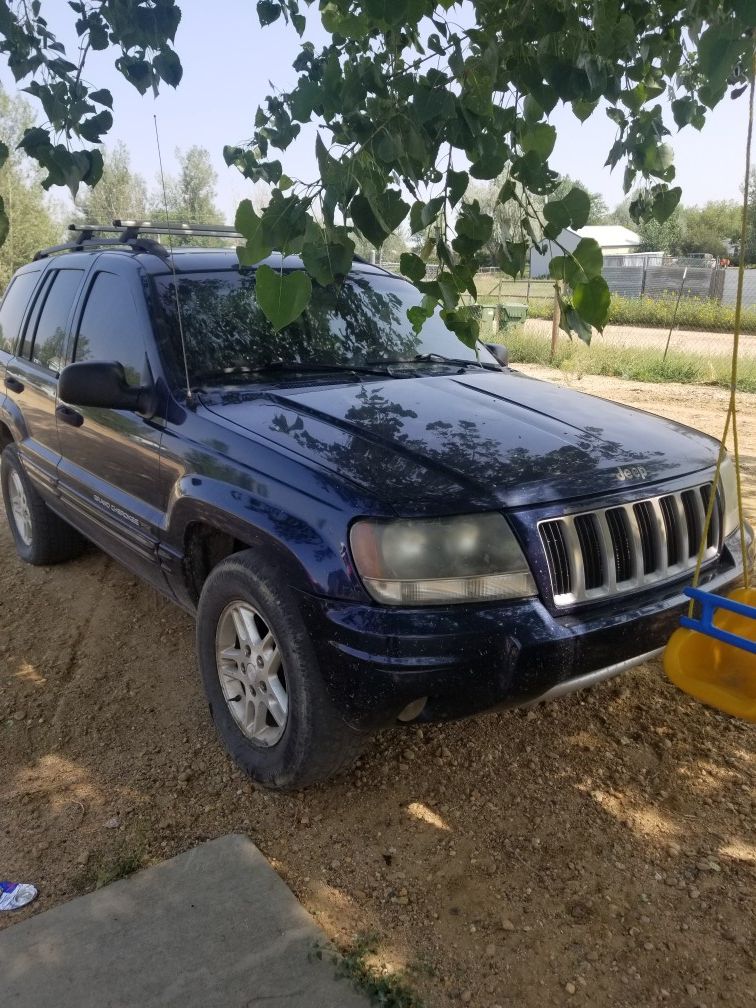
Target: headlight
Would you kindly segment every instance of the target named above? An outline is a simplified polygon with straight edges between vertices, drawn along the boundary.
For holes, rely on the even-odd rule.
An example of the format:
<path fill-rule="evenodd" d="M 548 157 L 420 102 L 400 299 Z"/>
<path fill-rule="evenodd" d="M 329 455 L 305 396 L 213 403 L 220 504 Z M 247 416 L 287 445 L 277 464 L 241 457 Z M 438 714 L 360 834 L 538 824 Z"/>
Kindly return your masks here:
<path fill-rule="evenodd" d="M 739 528 L 739 516 L 737 496 L 737 480 L 735 467 L 729 455 L 725 454 L 720 470 L 723 500 L 723 535 L 725 539 Z"/>
<path fill-rule="evenodd" d="M 536 595 L 536 587 L 524 556 L 505 518 L 497 513 L 424 520 L 404 519 L 384 521 L 372 519 L 358 520 L 351 529 L 350 544 L 357 570 L 371 596 L 379 602 L 394 605 L 418 605 L 518 598 Z"/>

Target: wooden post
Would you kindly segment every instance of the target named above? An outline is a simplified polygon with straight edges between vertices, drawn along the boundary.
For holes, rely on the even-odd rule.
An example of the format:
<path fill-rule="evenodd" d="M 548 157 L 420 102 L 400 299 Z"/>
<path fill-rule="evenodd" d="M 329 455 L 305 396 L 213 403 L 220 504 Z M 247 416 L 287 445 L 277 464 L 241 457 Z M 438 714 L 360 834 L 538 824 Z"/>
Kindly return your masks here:
<path fill-rule="evenodd" d="M 554 282 L 554 300 L 552 326 L 550 361 L 554 359 L 556 353 L 558 337 L 560 312 L 559 305 L 559 280 Z"/>

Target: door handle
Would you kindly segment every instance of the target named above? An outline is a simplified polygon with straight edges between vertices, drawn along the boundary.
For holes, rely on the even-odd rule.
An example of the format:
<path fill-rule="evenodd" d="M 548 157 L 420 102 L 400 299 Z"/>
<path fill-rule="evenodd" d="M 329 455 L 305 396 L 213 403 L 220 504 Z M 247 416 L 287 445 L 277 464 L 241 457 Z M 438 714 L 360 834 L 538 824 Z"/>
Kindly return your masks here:
<path fill-rule="evenodd" d="M 5 380 L 5 386 L 10 390 L 16 393 L 22 393 L 25 388 L 24 384 L 19 380 L 11 375 L 6 375 Z"/>
<path fill-rule="evenodd" d="M 56 408 L 56 416 L 62 421 L 74 427 L 80 427 L 84 421 L 84 417 L 77 411 L 66 405 L 58 405 Z"/>

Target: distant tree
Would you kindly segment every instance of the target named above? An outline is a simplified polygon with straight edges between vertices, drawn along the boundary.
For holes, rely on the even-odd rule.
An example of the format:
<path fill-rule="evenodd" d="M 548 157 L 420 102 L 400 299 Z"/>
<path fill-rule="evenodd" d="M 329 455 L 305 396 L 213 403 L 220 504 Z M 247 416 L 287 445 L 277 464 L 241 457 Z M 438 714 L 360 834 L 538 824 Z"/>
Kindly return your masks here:
<path fill-rule="evenodd" d="M 41 172 L 38 165 L 17 149 L 18 142 L 34 121 L 33 109 L 23 98 L 11 96 L 0 86 L 0 136 L 9 148 L 9 156 L 0 170 L 0 191 L 9 220 L 8 236 L 0 251 L 0 295 L 17 268 L 30 260 L 38 249 L 58 243 L 61 239 L 63 228 L 59 208 L 44 193 L 40 185 Z"/>
<path fill-rule="evenodd" d="M 165 194 L 161 178 L 157 178 L 157 188 L 151 195 L 151 219 L 158 221 L 168 220 L 199 224 L 224 224 L 223 216 L 216 203 L 217 174 L 212 165 L 209 152 L 206 148 L 194 145 L 185 152 L 177 148 L 175 154 L 179 167 L 178 176 L 165 176 Z M 207 240 L 195 238 L 174 238 L 173 245 L 218 245 L 217 240 Z"/>
<path fill-rule="evenodd" d="M 717 258 L 726 257 L 739 242 L 741 208 L 736 200 L 709 201 L 702 207 L 685 208 L 685 227 L 681 243 L 682 254 L 709 253 Z"/>
<path fill-rule="evenodd" d="M 196 145 L 183 152 L 178 148 L 175 153 L 179 166 L 179 175 L 166 177 L 166 189 L 167 211 L 171 219 L 203 224 L 219 224 L 223 222 L 223 217 L 216 203 L 217 174 L 211 163 L 210 155 L 207 149 Z M 164 217 L 166 210 L 164 205 L 161 180 L 158 178 L 158 190 L 153 196 L 154 216 Z"/>
<path fill-rule="evenodd" d="M 637 197 L 637 193 L 632 193 L 618 205 L 606 219 L 606 223 L 619 224 L 637 233 L 642 239 L 638 251 L 660 251 L 671 256 L 681 254 L 685 230 L 686 210 L 679 205 L 668 218 L 661 223 L 655 220 L 638 222 L 633 219 L 630 212 L 630 206 Z"/>
<path fill-rule="evenodd" d="M 77 201 L 77 206 L 86 221 L 108 224 L 117 218 L 128 219 L 146 219 L 149 214 L 149 201 L 146 183 L 142 176 L 132 172 L 129 151 L 123 143 L 118 143 L 110 150 L 102 149 L 104 164 L 102 177 L 96 187 L 82 190 L 83 195 Z"/>

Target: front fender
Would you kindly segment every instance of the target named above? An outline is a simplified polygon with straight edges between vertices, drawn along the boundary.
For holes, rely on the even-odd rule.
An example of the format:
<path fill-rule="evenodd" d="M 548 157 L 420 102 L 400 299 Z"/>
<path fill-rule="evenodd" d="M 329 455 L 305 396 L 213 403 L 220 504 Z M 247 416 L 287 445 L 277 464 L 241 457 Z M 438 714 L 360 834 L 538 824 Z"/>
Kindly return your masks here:
<path fill-rule="evenodd" d="M 300 501 L 289 499 L 295 506 L 286 510 L 252 490 L 210 478 L 193 475 L 182 478 L 174 489 L 167 514 L 167 533 L 161 551 L 164 565 L 174 567 L 183 563 L 188 532 L 194 523 L 201 522 L 229 535 L 252 548 L 259 548 L 278 562 L 289 586 L 305 592 L 328 597 L 365 602 L 369 600 L 352 566 L 346 543 L 348 518 L 344 513 L 324 505 L 318 506 L 303 493 Z"/>

